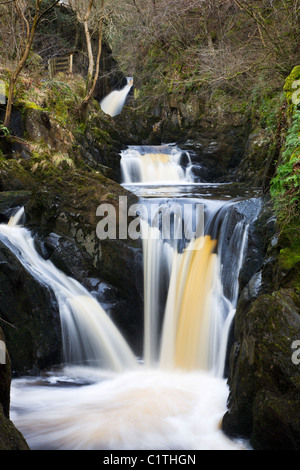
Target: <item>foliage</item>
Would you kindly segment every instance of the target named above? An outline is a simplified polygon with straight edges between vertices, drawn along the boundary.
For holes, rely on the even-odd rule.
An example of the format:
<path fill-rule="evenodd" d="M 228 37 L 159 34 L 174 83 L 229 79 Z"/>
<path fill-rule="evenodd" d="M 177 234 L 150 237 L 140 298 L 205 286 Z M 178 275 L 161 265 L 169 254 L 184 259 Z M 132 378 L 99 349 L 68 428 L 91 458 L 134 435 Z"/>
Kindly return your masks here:
<path fill-rule="evenodd" d="M 284 77 L 299 58 L 299 33 L 300 5 L 297 0 L 263 0 L 259 2 L 252 0 L 163 0 L 157 2 L 150 0 L 121 0 L 117 2 L 107 0 L 106 5 L 107 16 L 105 35 L 126 75 L 135 75 L 135 84 L 140 90 L 139 101 L 148 103 L 150 89 L 155 101 L 166 101 L 169 94 L 183 96 L 196 90 L 207 98 L 216 90 L 224 89 L 235 102 L 237 97 L 244 103 L 256 86 L 260 77 L 263 81 L 262 87 L 278 90 Z"/>
<path fill-rule="evenodd" d="M 300 75 L 300 67 L 295 67 L 292 72 L 286 80 L 284 89 L 285 89 L 288 107 L 287 113 L 290 118 L 289 126 L 287 131 L 284 145 L 282 149 L 281 159 L 278 163 L 276 173 L 271 182 L 270 188 L 276 214 L 281 232 L 281 239 L 284 240 L 283 247 L 280 252 L 280 261 L 284 269 L 291 269 L 299 265 L 300 257 L 300 219 L 299 215 L 300 199 L 300 111 L 297 105 L 293 104 L 292 96 L 293 84 Z M 298 278 L 298 289 L 300 288 Z"/>
<path fill-rule="evenodd" d="M 276 174 L 272 180 L 271 185 L 271 194 L 273 198 L 276 211 L 280 222 L 285 228 L 289 225 L 293 226 L 293 222 L 299 220 L 300 188 L 300 143 L 299 139 L 300 121 L 300 113 L 299 110 L 294 118 L 293 123 L 287 134 L 286 142 L 281 161 L 277 168 Z"/>
<path fill-rule="evenodd" d="M 271 183 L 271 193 L 274 199 L 275 206 L 279 219 L 284 226 L 291 224 L 299 218 L 300 188 L 300 110 L 294 101 L 292 92 L 294 88 L 294 84 L 300 77 L 300 67 L 294 67 L 291 73 L 286 80 L 284 88 L 288 106 L 287 114 L 291 116 L 288 129 L 286 135 L 285 143 L 282 150 L 281 159 L 277 167 L 276 174 Z"/>
<path fill-rule="evenodd" d="M 0 137 L 3 136 L 8 136 L 10 134 L 10 130 L 6 127 L 1 124 L 0 125 Z"/>

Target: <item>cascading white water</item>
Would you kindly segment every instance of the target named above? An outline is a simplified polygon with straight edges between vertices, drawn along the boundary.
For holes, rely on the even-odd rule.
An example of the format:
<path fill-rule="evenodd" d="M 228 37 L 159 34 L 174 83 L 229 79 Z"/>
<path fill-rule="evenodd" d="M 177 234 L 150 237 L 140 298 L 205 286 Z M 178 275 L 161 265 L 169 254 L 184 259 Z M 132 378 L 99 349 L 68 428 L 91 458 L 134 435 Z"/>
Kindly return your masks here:
<path fill-rule="evenodd" d="M 45 284 L 51 288 L 55 294 L 59 305 L 61 321 L 64 355 L 65 362 L 80 363 L 84 362 L 119 371 L 136 366 L 136 359 L 124 339 L 106 313 L 89 292 L 77 281 L 67 276 L 56 268 L 50 260 L 45 260 L 37 253 L 31 233 L 25 228 L 19 225 L 24 213 L 23 207 L 10 220 L 7 225 L 0 224 L 0 239 L 18 258 L 23 265 L 41 284 Z"/>
<path fill-rule="evenodd" d="M 123 108 L 128 94 L 133 84 L 133 80 L 131 77 L 127 77 L 127 84 L 120 90 L 114 90 L 108 95 L 100 102 L 100 106 L 103 112 L 104 112 L 112 117 L 116 116 L 116 115 L 120 114 Z"/>
<path fill-rule="evenodd" d="M 190 370 L 204 370 L 211 371 L 222 378 L 225 364 L 227 342 L 229 330 L 236 308 L 238 287 L 238 278 L 247 244 L 248 225 L 245 220 L 236 223 L 232 237 L 232 247 L 226 247 L 233 257 L 231 266 L 223 267 L 224 234 L 228 235 L 222 224 L 219 232 L 215 232 L 213 220 L 218 223 L 218 213 L 223 213 L 225 226 L 234 203 L 199 200 L 206 208 L 206 222 L 203 236 L 186 242 L 184 249 L 180 249 L 179 239 L 165 240 L 153 233 L 157 228 L 145 223 L 142 228 L 152 236 L 143 236 L 144 269 L 145 349 L 144 353 L 145 363 L 151 365 L 159 364 L 160 368 L 172 370 L 179 368 Z M 161 332 L 158 327 L 159 321 L 158 316 L 162 278 L 162 273 L 170 277 Z M 226 268 L 226 274 L 230 279 L 231 290 L 225 296 L 222 279 L 222 272 Z M 196 200 L 185 199 L 184 204 L 192 207 Z M 183 213 L 179 211 L 177 223 L 181 226 Z M 213 238 L 219 233 L 219 239 Z M 180 237 L 181 230 L 177 233 Z M 161 204 L 165 204 L 164 199 Z"/>
<path fill-rule="evenodd" d="M 188 182 L 193 181 L 189 170 L 191 166 L 191 160 L 188 152 L 183 152 L 175 146 L 169 145 L 164 146 L 138 147 L 132 146 L 121 152 L 121 171 L 124 184 L 133 183 L 138 183 L 147 184 L 152 183 L 156 184 L 161 183 L 170 184 Z M 181 160 L 184 156 L 187 160 L 185 169 L 181 164 Z"/>
<path fill-rule="evenodd" d="M 143 234 L 148 233 L 142 240 L 144 256 L 145 336 L 144 364 L 138 361 L 113 327 L 113 339 L 105 329 L 107 320 L 98 322 L 98 309 L 102 310 L 82 287 L 36 256 L 29 231 L 16 225 L 18 217 L 11 219 L 9 226 L 1 226 L 1 240 L 11 240 L 8 244 L 31 273 L 42 282 L 47 282 L 61 298 L 60 307 L 68 325 L 68 338 L 76 337 L 82 326 L 73 316 L 82 316 L 92 328 L 88 330 L 83 342 L 101 343 L 101 355 L 109 356 L 110 371 L 97 368 L 67 366 L 59 372 L 49 372 L 38 379 L 15 379 L 12 384 L 11 405 L 11 418 L 24 435 L 32 449 L 183 449 L 187 450 L 208 449 L 246 449 L 246 442 L 229 440 L 220 429 L 220 423 L 225 412 L 228 390 L 223 374 L 229 329 L 235 312 L 239 274 L 247 241 L 248 226 L 246 217 L 240 216 L 233 224 L 231 218 L 236 201 L 199 200 L 205 205 L 205 228 L 203 236 L 189 240 L 163 239 L 153 220 L 141 221 Z M 136 172 L 138 165 L 132 164 L 132 158 L 124 151 L 121 159 L 123 174 L 137 179 L 141 185 L 148 170 Z M 177 163 L 167 157 L 163 177 L 170 183 L 174 182 L 170 166 L 180 166 L 180 159 L 175 151 Z M 162 154 L 165 149 L 154 148 L 148 154 Z M 97 310 L 96 323 L 89 318 Z M 139 151 L 138 161 L 145 152 L 144 148 Z M 178 181 L 187 176 L 184 169 Z M 111 351 L 117 355 L 116 361 L 111 358 Z M 233 226 L 233 234 L 227 231 Z M 185 198 L 186 203 L 195 202 Z"/>

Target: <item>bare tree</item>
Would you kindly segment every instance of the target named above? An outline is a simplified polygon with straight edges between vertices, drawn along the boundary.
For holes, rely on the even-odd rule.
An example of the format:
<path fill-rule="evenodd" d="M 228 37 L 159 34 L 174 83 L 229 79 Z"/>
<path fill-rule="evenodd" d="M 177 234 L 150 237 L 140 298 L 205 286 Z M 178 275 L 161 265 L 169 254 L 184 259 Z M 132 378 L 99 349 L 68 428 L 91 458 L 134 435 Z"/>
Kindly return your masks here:
<path fill-rule="evenodd" d="M 92 46 L 91 31 L 92 9 L 94 5 L 94 0 L 70 0 L 69 4 L 72 9 L 76 14 L 78 22 L 83 24 L 86 42 L 88 58 L 87 88 L 89 88 L 92 80 L 94 69 L 94 58 Z"/>
<path fill-rule="evenodd" d="M 81 103 L 79 109 L 80 114 L 85 108 L 92 97 L 96 86 L 99 75 L 100 69 L 100 61 L 102 49 L 102 34 L 103 30 L 104 10 L 104 0 L 101 0 L 100 10 L 98 20 L 98 47 L 95 67 L 95 71 L 93 71 L 92 81 L 91 81 L 85 97 Z"/>
<path fill-rule="evenodd" d="M 24 67 L 29 56 L 36 31 L 39 23 L 43 16 L 60 1 L 56 0 L 42 10 L 42 6 L 46 3 L 44 0 L 36 0 L 33 17 L 31 17 L 27 2 L 23 2 L 20 0 L 12 0 L 13 2 L 18 16 L 21 20 L 23 27 L 23 31 L 20 60 L 19 59 L 15 68 L 12 72 L 10 78 L 9 83 L 8 96 L 5 116 L 3 124 L 4 127 L 9 127 L 15 86 L 19 76 Z"/>
<path fill-rule="evenodd" d="M 104 15 L 104 0 L 100 0 L 100 5 L 94 0 L 70 0 L 69 2 L 70 6 L 75 13 L 79 22 L 83 24 L 84 28 L 86 43 L 88 58 L 88 68 L 86 84 L 86 95 L 79 107 L 79 112 L 82 112 L 85 108 L 93 95 L 99 75 L 100 67 L 100 60 L 102 49 L 102 35 Z M 94 54 L 92 44 L 92 37 L 96 32 L 98 36 L 98 44 L 96 57 L 94 60 Z"/>

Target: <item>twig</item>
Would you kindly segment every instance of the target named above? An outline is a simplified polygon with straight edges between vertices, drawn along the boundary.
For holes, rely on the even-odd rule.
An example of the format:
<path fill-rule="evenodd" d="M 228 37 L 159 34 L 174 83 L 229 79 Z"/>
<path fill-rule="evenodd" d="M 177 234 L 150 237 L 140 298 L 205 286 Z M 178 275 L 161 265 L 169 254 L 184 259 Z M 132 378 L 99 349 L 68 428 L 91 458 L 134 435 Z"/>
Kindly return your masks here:
<path fill-rule="evenodd" d="M 0 321 L 1 321 L 16 329 L 17 329 L 16 326 L 15 326 L 7 321 L 0 317 Z"/>

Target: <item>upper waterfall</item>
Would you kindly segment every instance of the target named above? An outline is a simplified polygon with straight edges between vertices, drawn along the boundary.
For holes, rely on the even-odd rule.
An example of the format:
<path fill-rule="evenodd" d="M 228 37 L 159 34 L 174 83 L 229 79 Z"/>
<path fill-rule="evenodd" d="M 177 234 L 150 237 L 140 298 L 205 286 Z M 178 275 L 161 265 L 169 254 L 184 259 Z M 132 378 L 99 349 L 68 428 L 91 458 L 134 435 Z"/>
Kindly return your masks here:
<path fill-rule="evenodd" d="M 100 103 L 101 109 L 107 114 L 113 117 L 121 113 L 126 100 L 128 94 L 133 84 L 133 77 L 127 77 L 127 84 L 120 90 L 115 90 L 105 97 Z"/>

